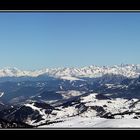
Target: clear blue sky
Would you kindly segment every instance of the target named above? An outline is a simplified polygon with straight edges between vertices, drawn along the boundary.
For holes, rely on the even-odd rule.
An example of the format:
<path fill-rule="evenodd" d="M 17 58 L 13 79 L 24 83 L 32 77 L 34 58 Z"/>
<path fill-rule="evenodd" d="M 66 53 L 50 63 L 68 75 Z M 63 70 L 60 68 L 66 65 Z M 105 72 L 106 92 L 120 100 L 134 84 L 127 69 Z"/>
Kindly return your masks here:
<path fill-rule="evenodd" d="M 125 63 L 133 63 L 135 64 L 140 63 L 140 13 L 94 13 L 96 12 L 88 13 L 49 13 L 0 13 L 0 68 L 9 66 L 12 67 L 16 67 L 22 69 L 38 69 L 48 67 L 78 67 L 92 65 L 111 65 Z"/>

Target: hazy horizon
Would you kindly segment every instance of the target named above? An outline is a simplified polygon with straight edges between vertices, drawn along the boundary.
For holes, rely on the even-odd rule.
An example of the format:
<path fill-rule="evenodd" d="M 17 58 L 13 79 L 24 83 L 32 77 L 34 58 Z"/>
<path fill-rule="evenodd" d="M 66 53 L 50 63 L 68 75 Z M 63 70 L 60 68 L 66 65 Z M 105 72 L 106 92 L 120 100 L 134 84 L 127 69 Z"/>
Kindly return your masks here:
<path fill-rule="evenodd" d="M 2 69 L 14 69 L 15 68 L 16 69 L 28 71 L 40 70 L 45 69 L 52 69 L 63 68 L 61 69 L 66 68 L 81 68 L 93 66 L 101 67 L 105 67 L 103 66 L 108 67 L 118 66 L 125 65 L 140 65 L 140 63 L 138 64 L 139 63 L 135 64 L 130 63 L 132 64 L 128 63 L 130 64 L 126 63 L 120 63 L 120 64 L 106 65 L 97 65 L 93 64 L 89 65 L 77 66 L 65 66 L 51 67 L 47 67 L 33 68 L 33 67 L 30 69 L 24 68 L 26 69 L 22 68 L 13 66 L 10 66 L 0 67 L 0 71 Z"/>

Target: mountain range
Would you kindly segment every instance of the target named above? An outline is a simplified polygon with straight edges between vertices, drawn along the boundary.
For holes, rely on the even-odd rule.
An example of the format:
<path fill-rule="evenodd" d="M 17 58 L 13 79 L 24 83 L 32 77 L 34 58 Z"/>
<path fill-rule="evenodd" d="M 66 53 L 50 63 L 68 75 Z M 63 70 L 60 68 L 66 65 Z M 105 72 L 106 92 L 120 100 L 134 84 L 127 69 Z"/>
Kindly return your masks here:
<path fill-rule="evenodd" d="M 12 127 L 40 127 L 44 126 L 46 127 L 50 126 L 67 121 L 70 118 L 82 117 L 83 118 L 87 117 L 91 119 L 92 118 L 114 119 L 118 118 L 120 119 L 125 118 L 138 119 L 140 116 L 139 108 L 140 109 L 139 103 L 140 93 L 140 65 L 128 64 L 120 64 L 122 65 L 106 66 L 92 66 L 80 68 L 60 68 L 48 69 L 29 71 L 20 70 L 16 68 L 5 68 L 0 70 L 0 119 L 1 119 L 0 123 L 3 128 Z"/>
<path fill-rule="evenodd" d="M 30 71 L 20 70 L 16 68 L 12 68 L 8 67 L 3 69 L 0 69 L 0 77 L 23 77 L 27 76 L 30 77 L 47 76 L 45 75 L 53 77 L 58 78 L 69 80 L 75 80 L 79 78 L 88 77 L 93 78 L 102 76 L 106 74 L 109 74 L 122 75 L 126 77 L 136 77 L 140 75 L 140 64 L 134 65 L 136 64 L 120 64 L 122 65 L 106 66 L 100 66 L 92 65 L 88 67 L 76 68 L 48 68 L 40 70 L 34 70 Z"/>

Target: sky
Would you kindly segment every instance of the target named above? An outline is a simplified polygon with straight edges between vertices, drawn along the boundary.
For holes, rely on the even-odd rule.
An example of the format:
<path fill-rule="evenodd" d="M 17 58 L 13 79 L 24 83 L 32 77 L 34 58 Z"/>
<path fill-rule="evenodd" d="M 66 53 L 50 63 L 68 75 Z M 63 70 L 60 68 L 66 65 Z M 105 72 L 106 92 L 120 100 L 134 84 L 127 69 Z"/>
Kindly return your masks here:
<path fill-rule="evenodd" d="M 140 13 L 133 13 L 127 12 L 123 13 L 99 12 L 72 12 L 61 12 L 35 12 L 27 13 L 23 12 L 15 13 L 2 13 L 1 11 L 0 16 L 0 68 L 7 67 L 15 67 L 28 70 L 45 68 L 64 67 L 80 67 L 92 65 L 99 65 L 97 66 L 105 65 L 128 64 L 139 64 L 140 56 Z"/>

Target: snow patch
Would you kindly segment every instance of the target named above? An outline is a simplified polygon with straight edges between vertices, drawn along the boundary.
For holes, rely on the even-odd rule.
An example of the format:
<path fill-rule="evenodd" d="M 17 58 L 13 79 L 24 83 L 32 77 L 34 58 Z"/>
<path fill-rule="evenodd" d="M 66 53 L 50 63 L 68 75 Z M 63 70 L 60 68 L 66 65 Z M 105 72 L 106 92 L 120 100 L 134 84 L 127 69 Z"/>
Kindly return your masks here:
<path fill-rule="evenodd" d="M 0 92 L 0 96 L 1 98 L 4 94 L 4 92 Z"/>

